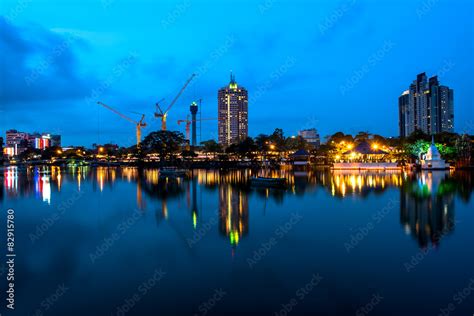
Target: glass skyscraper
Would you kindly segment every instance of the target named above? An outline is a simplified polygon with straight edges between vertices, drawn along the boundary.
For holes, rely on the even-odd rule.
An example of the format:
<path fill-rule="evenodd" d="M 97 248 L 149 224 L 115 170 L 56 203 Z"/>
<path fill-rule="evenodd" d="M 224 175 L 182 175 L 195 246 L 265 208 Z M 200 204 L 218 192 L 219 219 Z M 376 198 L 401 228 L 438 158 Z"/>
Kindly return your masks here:
<path fill-rule="evenodd" d="M 446 86 L 440 85 L 437 76 L 432 77 L 428 79 L 425 73 L 420 73 L 410 86 L 408 90 L 404 91 L 399 98 L 399 128 L 401 137 L 407 137 L 417 129 L 429 134 L 436 134 L 442 132 L 454 132 L 454 126 L 453 90 Z"/>

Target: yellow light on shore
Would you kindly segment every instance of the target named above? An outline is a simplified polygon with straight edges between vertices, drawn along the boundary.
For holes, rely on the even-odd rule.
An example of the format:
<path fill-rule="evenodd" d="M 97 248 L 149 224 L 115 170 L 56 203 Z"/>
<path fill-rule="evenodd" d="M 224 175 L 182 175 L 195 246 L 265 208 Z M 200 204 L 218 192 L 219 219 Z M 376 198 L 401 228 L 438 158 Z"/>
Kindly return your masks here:
<path fill-rule="evenodd" d="M 61 154 L 62 152 L 63 151 L 59 149 L 55 152 L 57 152 L 57 154 Z"/>
<path fill-rule="evenodd" d="M 271 150 L 274 150 L 275 149 L 275 145 L 271 144 L 270 147 Z"/>
<path fill-rule="evenodd" d="M 354 147 L 353 146 L 352 144 L 348 144 L 347 147 L 348 150 L 350 150 Z"/>
<path fill-rule="evenodd" d="M 376 150 L 379 148 L 378 144 L 373 144 L 372 147 L 375 151 Z"/>
<path fill-rule="evenodd" d="M 104 148 L 103 147 L 99 147 L 99 152 L 103 152 L 104 150 Z"/>

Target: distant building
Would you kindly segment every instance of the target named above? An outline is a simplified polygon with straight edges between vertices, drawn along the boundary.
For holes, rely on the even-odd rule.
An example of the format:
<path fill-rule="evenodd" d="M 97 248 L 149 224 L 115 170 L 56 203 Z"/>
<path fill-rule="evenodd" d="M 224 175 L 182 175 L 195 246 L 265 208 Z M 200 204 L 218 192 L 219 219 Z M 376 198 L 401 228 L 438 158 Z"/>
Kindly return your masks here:
<path fill-rule="evenodd" d="M 231 73 L 230 81 L 229 85 L 222 88 L 218 91 L 218 142 L 225 147 L 244 139 L 248 136 L 248 93 L 246 89 L 237 85 L 235 78 Z"/>
<path fill-rule="evenodd" d="M 32 133 L 21 132 L 16 130 L 7 130 L 6 133 L 6 141 L 4 151 L 7 155 L 12 156 L 18 155 L 25 151 L 29 148 L 40 149 L 45 149 L 52 146 L 61 146 L 61 135 L 53 135 L 46 133 L 41 134 L 36 132 Z"/>
<path fill-rule="evenodd" d="M 15 130 L 11 129 L 13 130 L 7 130 L 6 133 L 5 151 L 7 155 L 12 156 L 20 154 L 27 149 L 28 145 L 28 133 L 22 132 Z"/>
<path fill-rule="evenodd" d="M 410 94 L 408 89 L 402 93 L 402 94 L 399 98 L 399 135 L 402 137 L 410 136 L 406 134 L 407 128 L 408 130 L 407 121 L 408 112 Z"/>
<path fill-rule="evenodd" d="M 38 134 L 40 133 L 33 133 L 35 134 L 30 134 L 29 138 L 29 142 L 32 148 L 39 149 L 45 149 L 49 147 L 56 146 L 60 146 L 60 136 L 58 135 L 53 135 L 46 133 Z M 55 145 L 59 142 L 59 145 Z"/>
<path fill-rule="evenodd" d="M 408 90 L 404 91 L 399 98 L 399 121 L 400 137 L 407 137 L 417 129 L 429 134 L 436 134 L 442 132 L 454 132 L 454 119 L 453 90 L 446 86 L 440 85 L 437 76 L 432 77 L 428 79 L 425 73 L 420 73 L 410 86 Z"/>
<path fill-rule="evenodd" d="M 310 128 L 312 129 L 307 129 L 299 131 L 298 134 L 300 136 L 309 144 L 315 147 L 315 148 L 319 148 L 320 144 L 320 137 L 316 129 L 314 128 Z"/>
<path fill-rule="evenodd" d="M 54 147 L 61 147 L 61 135 L 51 135 L 51 146 Z"/>

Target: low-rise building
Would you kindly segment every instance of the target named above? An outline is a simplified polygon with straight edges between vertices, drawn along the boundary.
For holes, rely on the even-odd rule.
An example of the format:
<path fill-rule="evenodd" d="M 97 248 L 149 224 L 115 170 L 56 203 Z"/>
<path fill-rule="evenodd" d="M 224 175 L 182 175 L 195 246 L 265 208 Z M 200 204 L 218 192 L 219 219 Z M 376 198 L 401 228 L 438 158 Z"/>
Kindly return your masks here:
<path fill-rule="evenodd" d="M 61 135 L 52 135 L 48 133 L 43 133 L 41 134 L 37 132 L 32 133 L 22 132 L 12 129 L 7 131 L 6 132 L 6 139 L 5 143 L 4 154 L 11 156 L 15 156 L 20 154 L 25 151 L 29 148 L 40 149 L 42 150 L 52 146 L 61 147 Z"/>
<path fill-rule="evenodd" d="M 320 137 L 316 129 L 314 128 L 310 128 L 312 129 L 305 129 L 298 132 L 298 135 L 302 137 L 307 143 L 315 147 L 315 148 L 319 148 L 320 144 Z"/>

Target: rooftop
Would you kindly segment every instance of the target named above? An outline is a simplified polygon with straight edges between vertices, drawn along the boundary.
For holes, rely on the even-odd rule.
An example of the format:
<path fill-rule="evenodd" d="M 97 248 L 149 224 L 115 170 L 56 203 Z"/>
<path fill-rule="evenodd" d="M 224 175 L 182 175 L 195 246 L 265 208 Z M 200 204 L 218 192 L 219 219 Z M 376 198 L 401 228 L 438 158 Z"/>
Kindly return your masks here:
<path fill-rule="evenodd" d="M 356 153 L 365 154 L 363 155 L 372 154 L 386 154 L 388 153 L 384 151 L 379 149 L 373 149 L 369 143 L 365 142 L 361 142 L 354 148 L 348 151 L 344 152 L 344 154 L 351 154 L 352 152 Z"/>

